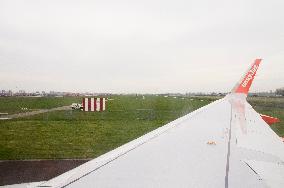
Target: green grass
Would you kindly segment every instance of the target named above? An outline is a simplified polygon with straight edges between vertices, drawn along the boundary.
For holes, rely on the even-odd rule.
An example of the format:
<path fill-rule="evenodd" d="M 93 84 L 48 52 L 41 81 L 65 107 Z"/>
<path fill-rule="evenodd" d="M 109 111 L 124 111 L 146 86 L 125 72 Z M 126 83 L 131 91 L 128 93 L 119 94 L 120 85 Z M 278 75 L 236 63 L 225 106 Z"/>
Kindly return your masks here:
<path fill-rule="evenodd" d="M 154 96 L 146 96 L 144 101 L 141 96 L 138 97 L 130 95 L 126 96 L 111 96 L 112 100 L 107 101 L 107 110 L 103 112 L 62 111 L 51 112 L 28 117 L 24 118 L 5 121 L 0 121 L 0 160 L 13 159 L 42 159 L 75 158 L 93 158 L 113 149 L 161 126 L 217 99 L 210 97 L 179 98 Z M 284 98 L 249 98 L 249 101 L 258 112 L 280 118 L 284 120 L 284 114 L 283 110 Z M 73 102 L 80 101 L 82 98 L 26 98 L 19 99 L 7 98 L 11 103 L 18 104 L 14 101 L 20 100 L 23 103 L 35 108 L 49 108 L 57 106 L 68 105 Z M 272 127 L 279 135 L 284 136 L 284 125 L 281 121 Z M 0 106 L 2 106 L 3 98 L 0 101 Z M 11 111 L 17 111 L 11 107 Z"/>
<path fill-rule="evenodd" d="M 0 159 L 37 159 L 68 158 L 93 158 L 132 140 L 173 120 L 213 101 L 211 98 L 202 98 L 203 102 L 198 98 L 194 98 L 194 100 L 169 97 L 168 98 L 152 96 L 147 96 L 143 101 L 142 97 L 130 96 L 113 96 L 113 100 L 107 101 L 107 110 L 103 112 L 62 111 L 59 111 L 36 115 L 24 118 L 5 121 L 1 121 L 0 155 Z"/>

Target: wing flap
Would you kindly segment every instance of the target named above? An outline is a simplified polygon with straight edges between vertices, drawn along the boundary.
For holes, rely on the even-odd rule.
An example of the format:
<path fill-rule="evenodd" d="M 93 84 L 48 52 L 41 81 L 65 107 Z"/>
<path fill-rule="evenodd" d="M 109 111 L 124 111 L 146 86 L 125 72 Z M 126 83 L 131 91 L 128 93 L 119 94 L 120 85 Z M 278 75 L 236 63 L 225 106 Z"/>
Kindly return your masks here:
<path fill-rule="evenodd" d="M 240 147 L 249 149 L 273 155 L 284 161 L 284 145 L 282 141 L 279 137 L 266 123 L 257 112 L 253 109 L 251 105 L 245 101 L 243 101 L 243 105 L 235 106 L 233 108 L 233 122 L 235 129 L 237 142 L 237 146 Z"/>
<path fill-rule="evenodd" d="M 279 163 L 275 163 L 259 161 L 249 160 L 244 162 L 248 163 L 246 164 L 248 165 L 255 171 L 265 183 L 268 187 L 275 188 L 277 188 L 284 187 L 284 165 Z"/>

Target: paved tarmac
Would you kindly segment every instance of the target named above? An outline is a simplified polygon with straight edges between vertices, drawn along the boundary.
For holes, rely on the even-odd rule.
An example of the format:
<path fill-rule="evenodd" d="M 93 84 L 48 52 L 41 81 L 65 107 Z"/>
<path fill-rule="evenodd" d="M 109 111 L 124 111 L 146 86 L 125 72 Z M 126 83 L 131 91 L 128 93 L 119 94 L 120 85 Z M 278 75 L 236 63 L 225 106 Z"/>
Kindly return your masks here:
<path fill-rule="evenodd" d="M 33 182 L 45 181 L 57 176 L 82 164 L 88 161 L 88 159 L 77 160 L 73 159 L 69 159 L 67 160 L 27 160 L 22 161 L 18 160 L 16 161 L 0 161 L 0 185 L 8 185 L 24 183 Z"/>

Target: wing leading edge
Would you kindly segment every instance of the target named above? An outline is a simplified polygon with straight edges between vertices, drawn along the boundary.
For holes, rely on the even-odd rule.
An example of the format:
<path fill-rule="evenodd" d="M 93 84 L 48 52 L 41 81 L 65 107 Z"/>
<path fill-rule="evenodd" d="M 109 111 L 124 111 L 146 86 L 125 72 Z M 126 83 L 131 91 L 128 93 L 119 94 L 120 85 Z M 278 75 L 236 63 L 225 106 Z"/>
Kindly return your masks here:
<path fill-rule="evenodd" d="M 184 116 L 139 138 L 101 156 L 36 187 L 135 187 L 280 187 L 284 182 L 283 172 L 284 156 L 284 145 L 279 138 L 270 128 L 261 117 L 246 101 L 246 97 L 252 82 L 260 63 L 258 58 L 245 75 L 245 76 L 226 97 L 210 104 Z"/>

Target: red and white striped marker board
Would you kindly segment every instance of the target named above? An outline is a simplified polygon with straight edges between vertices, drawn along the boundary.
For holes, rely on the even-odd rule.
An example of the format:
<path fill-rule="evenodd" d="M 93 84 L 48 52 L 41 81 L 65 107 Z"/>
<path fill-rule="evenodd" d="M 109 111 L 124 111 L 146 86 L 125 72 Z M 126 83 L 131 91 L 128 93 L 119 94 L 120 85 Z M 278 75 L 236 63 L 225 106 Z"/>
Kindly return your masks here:
<path fill-rule="evenodd" d="M 83 98 L 82 104 L 83 106 L 83 111 L 104 111 L 105 109 L 105 98 Z"/>

